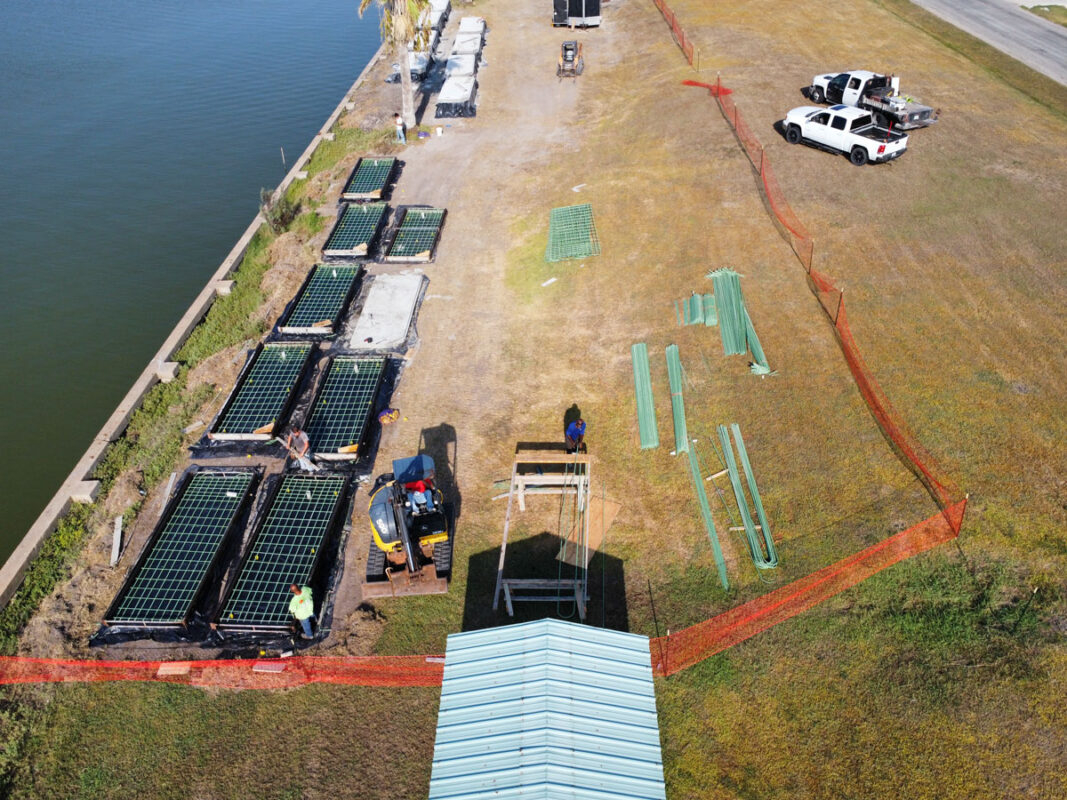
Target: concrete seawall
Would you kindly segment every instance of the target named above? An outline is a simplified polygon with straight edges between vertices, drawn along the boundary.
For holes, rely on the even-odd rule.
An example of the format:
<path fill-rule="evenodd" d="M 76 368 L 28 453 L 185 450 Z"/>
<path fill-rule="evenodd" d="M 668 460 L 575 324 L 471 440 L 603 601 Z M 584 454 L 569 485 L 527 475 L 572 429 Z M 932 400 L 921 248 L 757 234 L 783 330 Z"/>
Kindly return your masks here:
<path fill-rule="evenodd" d="M 133 413 L 139 408 L 147 392 L 159 382 L 168 382 L 176 376 L 180 365 L 170 360 L 210 309 L 216 297 L 229 293 L 232 282 L 226 279 L 239 264 L 252 238 L 265 220 L 258 214 L 249 225 L 108 419 L 77 463 L 0 570 L 0 607 L 5 606 L 19 587 L 28 566 L 73 502 L 94 502 L 100 489 L 99 483 L 90 477 L 109 446 L 123 434 Z M 307 177 L 304 168 L 321 142 L 333 140 L 331 130 L 370 70 L 383 55 L 384 44 L 373 56 L 279 185 L 277 191 L 284 192 L 295 181 Z"/>

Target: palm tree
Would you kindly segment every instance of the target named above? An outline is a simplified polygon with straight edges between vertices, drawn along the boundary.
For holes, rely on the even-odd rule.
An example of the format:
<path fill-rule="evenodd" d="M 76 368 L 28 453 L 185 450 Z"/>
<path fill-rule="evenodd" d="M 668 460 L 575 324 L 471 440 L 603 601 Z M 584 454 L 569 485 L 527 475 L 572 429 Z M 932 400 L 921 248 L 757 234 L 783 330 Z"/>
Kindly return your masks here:
<path fill-rule="evenodd" d="M 417 28 L 417 23 L 423 11 L 429 7 L 429 0 L 360 0 L 359 13 L 361 18 L 366 10 L 374 1 L 381 7 L 381 33 L 383 41 L 391 42 L 393 51 L 400 67 L 400 79 L 402 92 L 401 105 L 401 113 L 405 126 L 411 128 L 416 124 L 410 68 L 410 52 L 407 44 L 413 41 L 416 51 L 426 46 L 429 38 L 429 31 L 427 27 Z"/>

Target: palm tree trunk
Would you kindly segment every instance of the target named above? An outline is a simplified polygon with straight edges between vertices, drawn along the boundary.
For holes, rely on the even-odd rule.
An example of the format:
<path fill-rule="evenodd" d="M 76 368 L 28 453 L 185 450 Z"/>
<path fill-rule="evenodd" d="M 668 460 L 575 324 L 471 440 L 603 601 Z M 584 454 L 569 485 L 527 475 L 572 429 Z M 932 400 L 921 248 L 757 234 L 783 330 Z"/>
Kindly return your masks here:
<path fill-rule="evenodd" d="M 411 55 L 406 41 L 397 45 L 400 50 L 399 56 L 402 103 L 401 115 L 407 129 L 413 129 L 417 123 L 415 116 L 411 72 Z"/>

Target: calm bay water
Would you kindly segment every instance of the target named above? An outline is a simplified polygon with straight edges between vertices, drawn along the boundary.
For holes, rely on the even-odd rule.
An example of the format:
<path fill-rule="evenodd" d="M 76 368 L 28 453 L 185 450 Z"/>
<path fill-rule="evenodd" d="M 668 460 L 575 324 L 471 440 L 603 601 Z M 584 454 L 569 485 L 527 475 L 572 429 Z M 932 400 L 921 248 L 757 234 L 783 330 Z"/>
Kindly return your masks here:
<path fill-rule="evenodd" d="M 280 147 L 292 165 L 378 47 L 377 16 L 359 20 L 355 0 L 10 0 L 0 10 L 0 343 L 0 563 L 12 551 L 155 351 L 256 213 L 260 187 L 274 187 L 284 175 Z"/>

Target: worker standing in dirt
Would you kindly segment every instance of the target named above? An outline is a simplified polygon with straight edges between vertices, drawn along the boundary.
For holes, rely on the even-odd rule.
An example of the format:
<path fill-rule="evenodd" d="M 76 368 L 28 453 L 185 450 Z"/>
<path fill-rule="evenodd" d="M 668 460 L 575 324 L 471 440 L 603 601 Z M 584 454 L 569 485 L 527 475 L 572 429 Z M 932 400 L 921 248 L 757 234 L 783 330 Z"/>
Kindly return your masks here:
<path fill-rule="evenodd" d="M 566 453 L 586 452 L 586 447 L 584 441 L 584 436 L 586 428 L 586 423 L 580 418 L 571 422 L 567 427 L 565 432 L 566 440 Z"/>
<path fill-rule="evenodd" d="M 295 583 L 289 587 L 294 596 L 290 601 L 289 610 L 296 620 L 301 624 L 304 638 L 312 639 L 312 629 L 311 622 L 314 617 L 314 604 L 312 590 L 309 586 L 298 587 Z"/>
<path fill-rule="evenodd" d="M 394 122 L 396 129 L 396 141 L 402 144 L 406 144 L 405 126 L 402 118 L 399 113 L 394 113 Z"/>

